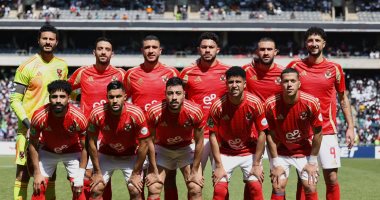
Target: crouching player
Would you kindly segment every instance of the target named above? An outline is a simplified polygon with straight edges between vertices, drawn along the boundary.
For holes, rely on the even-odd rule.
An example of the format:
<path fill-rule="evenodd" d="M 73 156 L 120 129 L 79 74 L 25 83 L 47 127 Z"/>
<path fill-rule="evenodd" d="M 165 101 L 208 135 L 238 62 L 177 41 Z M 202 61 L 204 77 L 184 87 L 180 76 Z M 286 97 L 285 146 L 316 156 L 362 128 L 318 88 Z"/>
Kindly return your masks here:
<path fill-rule="evenodd" d="M 262 156 L 266 138 L 264 131 L 268 127 L 264 112 L 263 104 L 258 97 L 251 94 L 244 90 L 246 86 L 246 75 L 244 70 L 239 67 L 231 67 L 226 73 L 228 92 L 217 100 L 212 104 L 209 116 L 208 125 L 210 129 L 210 142 L 215 161 L 213 176 L 214 190 L 214 194 L 213 199 L 220 200 L 228 199 L 228 185 L 233 171 L 236 167 L 240 167 L 243 173 L 243 178 L 250 195 L 245 195 L 245 199 L 263 199 L 262 187 L 263 175 L 261 160 L 261 156 L 255 156 L 255 152 Z"/>
<path fill-rule="evenodd" d="M 48 85 L 49 99 L 49 103 L 43 106 L 34 112 L 31 122 L 30 144 L 29 149 L 32 163 L 34 170 L 34 181 L 33 186 L 34 192 L 31 200 L 45 200 L 45 194 L 48 180 L 53 174 L 57 167 L 58 162 L 62 161 L 67 171 L 69 179 L 72 184 L 73 199 L 77 199 L 84 200 L 85 198 L 82 190 L 84 174 L 87 163 L 87 153 L 84 147 L 85 143 L 85 132 L 87 125 L 87 120 L 81 111 L 68 103 L 70 94 L 72 90 L 70 85 L 67 81 L 57 80 L 52 82 Z M 38 139 L 41 137 L 41 141 Z"/>
<path fill-rule="evenodd" d="M 152 167 L 157 163 L 158 172 L 159 176 L 159 180 L 164 180 L 168 172 L 172 170 L 180 169 L 184 177 L 187 186 L 189 199 L 202 199 L 202 190 L 204 183 L 200 162 L 202 154 L 203 142 L 203 129 L 205 125 L 205 120 L 200 106 L 188 100 L 185 100 L 185 95 L 183 83 L 181 79 L 177 77 L 173 77 L 168 80 L 166 84 L 166 99 L 161 102 L 152 105 L 148 111 L 148 119 L 150 130 L 156 141 L 155 150 L 157 154 L 157 158 L 150 159 Z M 152 178 L 151 174 L 155 172 L 150 169 L 146 182 L 149 190 L 149 199 L 154 200 L 160 199 L 160 194 L 164 185 L 157 180 L 156 183 L 151 183 L 156 180 Z M 195 142 L 195 150 L 192 144 L 192 138 Z"/>
<path fill-rule="evenodd" d="M 125 102 L 126 98 L 125 89 L 120 81 L 113 81 L 107 85 L 107 96 L 108 102 L 93 109 L 90 116 L 87 132 L 89 139 L 89 152 L 93 165 L 94 171 L 91 186 L 91 199 L 102 199 L 102 194 L 114 171 L 120 169 L 124 175 L 130 195 L 130 199 L 141 199 L 142 197 L 140 192 L 142 187 L 141 176 L 142 166 L 147 154 L 149 141 L 151 143 L 150 135 L 143 111 L 138 107 Z M 100 130 L 104 136 L 99 145 L 99 153 L 96 146 Z"/>
<path fill-rule="evenodd" d="M 305 191 L 306 199 L 313 200 L 318 198 L 316 186 L 318 175 L 318 167 L 317 158 L 322 139 L 322 117 L 318 100 L 312 96 L 299 90 L 300 85 L 299 74 L 295 69 L 287 68 L 281 74 L 281 79 L 283 91 L 267 99 L 265 105 L 266 115 L 270 128 L 270 135 L 267 136 L 268 147 L 273 159 L 273 166 L 271 166 L 271 176 L 274 192 L 271 197 L 272 200 L 278 200 L 285 199 L 285 189 L 289 173 L 289 167 L 294 166 L 302 180 L 302 184 Z M 314 134 L 311 133 L 311 129 Z"/>

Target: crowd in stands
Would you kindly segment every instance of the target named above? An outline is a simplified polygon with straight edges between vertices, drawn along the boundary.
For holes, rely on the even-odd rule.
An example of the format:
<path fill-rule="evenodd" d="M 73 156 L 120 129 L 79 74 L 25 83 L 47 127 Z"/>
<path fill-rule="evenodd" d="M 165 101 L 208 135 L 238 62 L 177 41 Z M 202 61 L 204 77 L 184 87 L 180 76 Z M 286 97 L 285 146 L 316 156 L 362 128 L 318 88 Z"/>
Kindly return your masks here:
<path fill-rule="evenodd" d="M 355 0 L 356 11 L 368 11 L 366 12 L 380 11 L 380 1 L 376 0 Z"/>
<path fill-rule="evenodd" d="M 350 90 L 349 97 L 352 103 L 352 111 L 355 123 L 356 143 L 358 145 L 370 145 L 375 144 L 380 145 L 380 75 L 370 77 L 366 76 L 354 76 L 347 73 L 347 86 Z M 0 140 L 14 141 L 16 134 L 17 122 L 17 118 L 11 109 L 9 103 L 9 96 L 15 72 L 15 69 L 0 69 L 0 84 L 1 88 L 0 99 Z M 345 140 L 345 135 L 346 125 L 342 111 L 339 109 L 337 117 L 338 137 L 341 144 L 344 144 Z"/>

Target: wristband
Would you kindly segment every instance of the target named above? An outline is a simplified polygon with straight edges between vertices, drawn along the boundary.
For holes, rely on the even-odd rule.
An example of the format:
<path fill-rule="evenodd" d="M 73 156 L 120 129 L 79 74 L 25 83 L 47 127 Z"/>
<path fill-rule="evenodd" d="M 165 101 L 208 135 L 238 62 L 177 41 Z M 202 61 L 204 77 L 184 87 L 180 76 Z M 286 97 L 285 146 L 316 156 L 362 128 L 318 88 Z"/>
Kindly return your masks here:
<path fill-rule="evenodd" d="M 279 159 L 278 157 L 274 157 L 276 158 L 272 158 L 272 162 L 274 167 L 280 166 Z"/>
<path fill-rule="evenodd" d="M 83 186 L 84 175 L 86 170 L 83 168 L 78 168 L 78 170 L 73 182 L 74 182 L 74 187 L 78 187 Z"/>
<path fill-rule="evenodd" d="M 318 164 L 318 160 L 316 159 L 319 157 L 311 155 L 310 157 L 309 155 L 308 163 L 311 164 Z"/>

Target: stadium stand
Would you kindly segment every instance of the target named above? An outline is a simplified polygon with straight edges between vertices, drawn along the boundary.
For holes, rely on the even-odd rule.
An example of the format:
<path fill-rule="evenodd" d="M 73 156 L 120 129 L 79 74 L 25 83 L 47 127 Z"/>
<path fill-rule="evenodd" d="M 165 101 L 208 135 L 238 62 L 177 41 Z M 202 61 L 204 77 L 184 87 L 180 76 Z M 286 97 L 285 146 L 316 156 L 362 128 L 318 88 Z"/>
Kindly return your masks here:
<path fill-rule="evenodd" d="M 14 78 L 15 70 L 5 69 L 0 69 L 0 89 L 1 87 L 0 96 L 0 140 L 5 141 L 14 141 L 16 134 L 17 122 L 17 118 L 13 111 L 11 111 L 9 99 L 10 91 L 12 87 L 12 81 Z"/>

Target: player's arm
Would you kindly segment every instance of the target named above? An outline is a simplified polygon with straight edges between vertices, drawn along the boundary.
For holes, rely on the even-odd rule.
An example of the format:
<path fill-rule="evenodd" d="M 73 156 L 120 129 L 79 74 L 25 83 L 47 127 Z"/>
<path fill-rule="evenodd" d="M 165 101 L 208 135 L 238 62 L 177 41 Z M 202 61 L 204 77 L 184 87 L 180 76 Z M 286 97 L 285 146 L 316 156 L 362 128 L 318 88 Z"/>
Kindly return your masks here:
<path fill-rule="evenodd" d="M 221 156 L 219 148 L 219 144 L 217 140 L 216 133 L 217 132 L 211 131 L 210 130 L 209 140 L 211 148 L 212 153 L 214 157 L 215 167 L 212 178 L 213 178 L 213 183 L 214 185 L 218 183 L 223 177 L 227 178 L 227 174 L 224 168 L 221 160 Z"/>
<path fill-rule="evenodd" d="M 33 188 L 34 192 L 35 192 L 39 193 L 41 185 L 44 185 L 45 189 L 47 185 L 46 186 L 45 178 L 41 173 L 39 165 L 39 156 L 38 152 L 39 146 L 39 137 L 37 136 L 35 137 L 30 138 L 29 142 L 29 152 L 30 160 L 32 163 L 32 167 L 33 165 L 34 172 L 33 176 L 34 176 Z"/>
<path fill-rule="evenodd" d="M 137 188 L 139 192 L 142 192 L 144 187 L 143 183 L 141 179 L 142 168 L 144 161 L 145 161 L 149 146 L 149 144 L 151 141 L 151 137 L 149 136 L 150 137 L 143 138 L 139 140 L 139 145 L 137 153 L 137 159 L 134 166 L 129 182 L 130 183 Z"/>
<path fill-rule="evenodd" d="M 354 145 L 354 124 L 351 109 L 351 105 L 349 100 L 347 96 L 347 91 L 343 91 L 345 92 L 338 92 L 338 96 L 341 107 L 345 118 L 347 123 L 346 140 L 346 145 L 347 143 L 349 149 L 350 148 Z"/>
<path fill-rule="evenodd" d="M 87 129 L 88 145 L 88 154 L 89 154 L 92 161 L 93 167 L 93 173 L 91 191 L 97 184 L 102 183 L 104 184 L 104 179 L 103 181 L 102 173 L 100 168 L 99 161 L 97 146 L 97 143 L 99 131 L 95 127 L 95 125 L 90 122 L 89 123 L 89 128 Z"/>
<path fill-rule="evenodd" d="M 270 130 L 266 140 L 267 141 L 267 145 L 272 159 L 273 168 L 271 169 L 271 173 L 270 175 L 272 183 L 274 186 L 278 187 L 280 183 L 280 176 L 285 173 L 284 169 L 280 166 L 278 159 L 277 144 L 278 144 L 275 138 L 275 132 L 271 130 Z"/>
<path fill-rule="evenodd" d="M 204 134 L 203 127 L 199 128 L 194 128 L 194 133 L 195 147 L 194 158 L 193 163 L 191 169 L 190 176 L 189 176 L 187 181 L 189 182 L 193 182 L 197 184 L 201 187 L 205 186 L 204 185 L 204 179 L 201 173 L 199 173 L 200 168 L 200 164 L 203 150 L 204 144 Z"/>
<path fill-rule="evenodd" d="M 261 163 L 265 148 L 266 135 L 264 131 L 260 131 L 256 146 L 256 148 L 255 159 L 253 160 L 251 174 L 257 177 L 260 182 L 262 182 L 264 181 L 264 177 L 262 165 Z"/>
<path fill-rule="evenodd" d="M 305 171 L 308 173 L 308 183 L 311 184 L 317 184 L 318 170 L 318 163 L 317 158 L 321 144 L 323 135 L 322 134 L 322 126 L 318 126 L 320 127 L 312 127 L 314 135 L 312 141 L 312 147 L 311 154 L 308 160 L 308 162 L 303 169 Z"/>
<path fill-rule="evenodd" d="M 22 101 L 24 97 L 25 92 L 27 88 L 27 86 L 20 83 L 15 82 L 13 91 L 10 96 L 10 104 L 12 109 L 15 113 L 19 120 L 22 121 L 23 125 L 28 129 L 30 128 L 30 121 L 27 117 L 26 111 L 25 110 L 22 105 Z"/>

